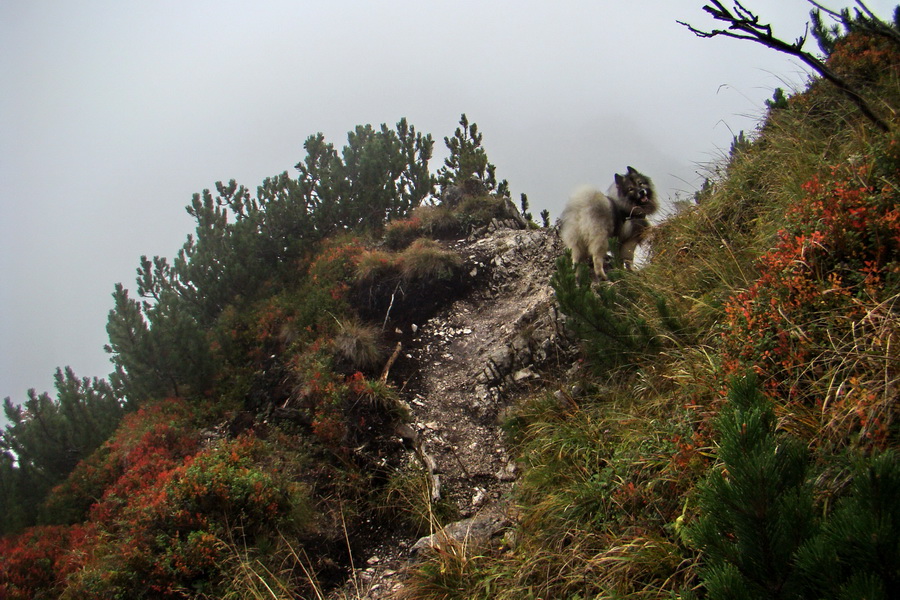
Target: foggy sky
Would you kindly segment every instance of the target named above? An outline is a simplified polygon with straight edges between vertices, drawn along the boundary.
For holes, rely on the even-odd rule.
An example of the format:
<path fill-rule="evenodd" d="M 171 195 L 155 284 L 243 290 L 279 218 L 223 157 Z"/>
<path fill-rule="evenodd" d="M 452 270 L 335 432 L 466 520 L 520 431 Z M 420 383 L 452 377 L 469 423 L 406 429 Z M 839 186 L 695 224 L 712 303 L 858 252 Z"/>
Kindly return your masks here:
<path fill-rule="evenodd" d="M 527 192 L 535 216 L 544 208 L 557 218 L 570 191 L 584 183 L 605 187 L 630 164 L 652 176 L 663 200 L 693 193 L 707 167 L 724 156 L 735 133 L 753 130 L 775 87 L 797 88 L 808 76 L 796 60 L 749 42 L 720 38 L 702 41 L 674 21 L 679 18 L 701 27 L 714 26 L 699 0 L 576 1 L 422 1 L 202 0 L 157 2 L 6 0 L 0 4 L 0 396 L 23 401 L 28 388 L 51 392 L 54 369 L 70 364 L 79 376 L 106 377 L 112 369 L 103 348 L 114 283 L 132 288 L 140 254 L 174 256 L 194 226 L 184 209 L 195 192 L 233 178 L 253 189 L 266 177 L 288 170 L 305 156 L 301 143 L 317 131 L 340 149 L 356 124 L 394 125 L 405 116 L 418 130 L 435 136 L 434 171 L 446 154 L 442 137 L 452 135 L 462 112 L 479 125 L 488 157 L 511 188 L 514 201 Z M 790 41 L 801 35 L 811 6 L 803 0 L 749 0 L 744 3 L 774 25 L 776 35 Z M 881 15 L 890 15 L 891 1 L 868 2 Z"/>

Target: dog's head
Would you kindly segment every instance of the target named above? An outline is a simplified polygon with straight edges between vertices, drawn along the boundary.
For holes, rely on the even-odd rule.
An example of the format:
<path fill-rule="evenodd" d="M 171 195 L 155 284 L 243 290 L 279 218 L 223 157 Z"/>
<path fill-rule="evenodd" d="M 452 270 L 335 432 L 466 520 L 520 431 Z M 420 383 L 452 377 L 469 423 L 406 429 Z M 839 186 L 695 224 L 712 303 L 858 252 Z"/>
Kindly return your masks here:
<path fill-rule="evenodd" d="M 648 216 L 657 210 L 656 193 L 650 178 L 640 173 L 632 167 L 628 165 L 626 175 L 615 174 L 615 182 L 619 199 L 624 200 L 633 207 L 633 215 Z"/>

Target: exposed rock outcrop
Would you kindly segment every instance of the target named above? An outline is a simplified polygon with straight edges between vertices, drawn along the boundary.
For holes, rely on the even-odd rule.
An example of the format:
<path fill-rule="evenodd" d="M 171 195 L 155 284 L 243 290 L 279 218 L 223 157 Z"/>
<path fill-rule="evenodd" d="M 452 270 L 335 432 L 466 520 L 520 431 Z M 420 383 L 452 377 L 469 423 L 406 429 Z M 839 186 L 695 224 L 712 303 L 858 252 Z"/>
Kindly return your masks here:
<path fill-rule="evenodd" d="M 366 564 L 354 576 L 358 596 L 365 598 L 390 598 L 402 582 L 402 569 L 415 554 L 448 540 L 483 543 L 502 534 L 513 520 L 506 510 L 506 500 L 518 475 L 518 467 L 508 454 L 500 425 L 504 412 L 518 396 L 541 387 L 557 373 L 569 370 L 575 353 L 572 340 L 567 336 L 561 315 L 557 312 L 549 282 L 562 247 L 555 229 L 530 229 L 510 202 L 515 218 L 497 219 L 467 239 L 443 244 L 463 257 L 469 291 L 423 323 L 398 323 L 406 344 L 395 368 L 407 374 L 402 395 L 412 419 L 396 431 L 432 477 L 432 497 L 453 501 L 463 519 L 426 538 L 382 545 L 360 561 Z"/>

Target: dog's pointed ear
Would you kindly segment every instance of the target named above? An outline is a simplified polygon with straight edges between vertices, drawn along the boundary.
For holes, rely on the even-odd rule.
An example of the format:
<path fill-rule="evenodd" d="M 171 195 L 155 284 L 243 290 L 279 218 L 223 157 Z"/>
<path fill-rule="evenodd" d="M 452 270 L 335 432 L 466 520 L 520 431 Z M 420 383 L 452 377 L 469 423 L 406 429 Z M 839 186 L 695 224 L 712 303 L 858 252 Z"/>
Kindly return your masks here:
<path fill-rule="evenodd" d="M 624 176 L 621 175 L 617 173 L 614 176 L 615 183 L 617 186 L 621 186 L 624 182 Z"/>
<path fill-rule="evenodd" d="M 627 169 L 627 174 L 629 175 L 637 173 L 636 168 L 635 170 L 632 166 L 628 166 Z"/>

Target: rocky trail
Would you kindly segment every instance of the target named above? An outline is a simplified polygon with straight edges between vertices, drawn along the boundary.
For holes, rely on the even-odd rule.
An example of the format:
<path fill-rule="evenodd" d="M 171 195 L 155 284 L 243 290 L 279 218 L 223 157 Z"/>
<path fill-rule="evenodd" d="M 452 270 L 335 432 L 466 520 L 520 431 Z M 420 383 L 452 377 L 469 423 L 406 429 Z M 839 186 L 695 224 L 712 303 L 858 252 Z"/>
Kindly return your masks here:
<path fill-rule="evenodd" d="M 554 229 L 523 229 L 515 222 L 494 223 L 481 237 L 446 244 L 464 259 L 467 276 L 474 279 L 470 291 L 423 324 L 409 324 L 411 334 L 398 359 L 396 368 L 408 374 L 401 393 L 412 417 L 396 431 L 430 474 L 432 497 L 453 501 L 462 520 L 420 540 L 389 538 L 377 541 L 360 556 L 356 556 L 352 576 L 334 598 L 391 599 L 403 586 L 404 569 L 432 546 L 450 538 L 470 544 L 486 543 L 500 534 L 514 520 L 508 500 L 519 471 L 508 453 L 501 426 L 509 407 L 522 395 L 547 385 L 547 379 L 571 366 L 572 344 L 565 334 L 549 283 L 556 259 L 563 249 Z"/>

